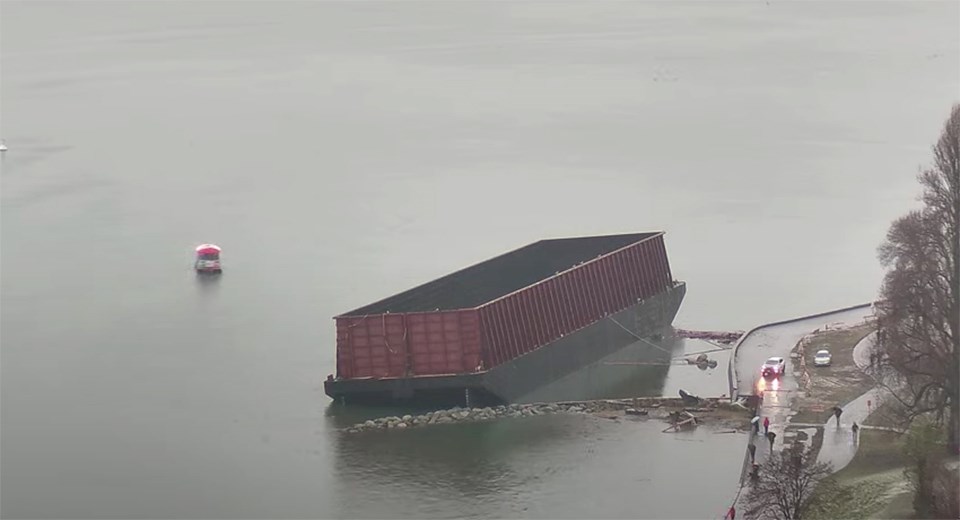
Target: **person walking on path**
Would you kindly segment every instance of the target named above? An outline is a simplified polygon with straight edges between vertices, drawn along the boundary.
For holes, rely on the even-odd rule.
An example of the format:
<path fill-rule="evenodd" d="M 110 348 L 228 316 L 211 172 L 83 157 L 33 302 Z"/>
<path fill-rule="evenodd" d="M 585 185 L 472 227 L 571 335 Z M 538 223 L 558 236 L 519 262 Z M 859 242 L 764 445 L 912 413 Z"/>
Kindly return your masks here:
<path fill-rule="evenodd" d="M 772 453 L 775 440 L 776 436 L 777 435 L 773 432 L 768 431 L 766 434 L 768 440 L 770 445 L 770 452 Z"/>
<path fill-rule="evenodd" d="M 857 442 L 858 438 L 858 432 L 860 428 L 858 424 L 855 422 L 853 422 L 852 427 L 853 439 L 855 443 Z"/>
<path fill-rule="evenodd" d="M 841 414 L 842 414 L 842 409 L 838 406 L 833 407 L 833 409 L 836 420 L 838 429 L 840 426 L 840 422 L 839 422 Z"/>
<path fill-rule="evenodd" d="M 751 421 L 752 427 L 753 425 L 754 434 L 759 434 L 760 428 L 760 419 L 759 415 L 755 415 Z"/>
<path fill-rule="evenodd" d="M 769 431 L 769 427 L 770 423 L 769 417 L 765 417 L 763 421 L 764 431 L 766 435 Z"/>

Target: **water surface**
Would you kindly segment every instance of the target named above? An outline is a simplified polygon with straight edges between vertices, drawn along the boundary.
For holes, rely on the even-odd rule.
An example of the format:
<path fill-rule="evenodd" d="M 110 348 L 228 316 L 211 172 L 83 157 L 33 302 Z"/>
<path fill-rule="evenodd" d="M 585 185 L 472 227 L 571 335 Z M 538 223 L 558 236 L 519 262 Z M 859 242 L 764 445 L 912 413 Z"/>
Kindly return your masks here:
<path fill-rule="evenodd" d="M 665 229 L 673 271 L 689 288 L 676 324 L 689 328 L 732 329 L 866 301 L 874 297 L 881 272 L 873 255 L 889 221 L 913 204 L 915 168 L 925 161 L 960 84 L 956 2 L 69 2 L 6 2 L 0 6 L 1 134 L 11 149 L 2 156 L 2 512 L 4 517 L 167 518 L 463 516 L 612 517 L 706 517 L 722 514 L 738 473 L 743 439 L 697 431 L 687 443 L 650 425 L 582 418 L 553 418 L 344 440 L 320 384 L 334 366 L 333 315 L 543 237 Z M 661 366 L 649 386 L 644 366 L 589 367 L 587 381 L 625 380 L 623 388 L 670 393 L 705 381 Z M 210 241 L 223 245 L 226 271 L 219 283 L 201 283 L 189 269 L 193 245 Z M 708 490 L 702 501 L 678 500 L 680 485 Z"/>

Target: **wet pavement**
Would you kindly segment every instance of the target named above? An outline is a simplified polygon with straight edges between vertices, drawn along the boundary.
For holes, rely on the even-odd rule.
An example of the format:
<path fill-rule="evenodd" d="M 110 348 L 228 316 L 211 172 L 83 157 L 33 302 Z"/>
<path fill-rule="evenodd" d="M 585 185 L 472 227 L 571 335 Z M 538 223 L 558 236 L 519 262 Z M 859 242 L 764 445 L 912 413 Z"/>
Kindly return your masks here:
<path fill-rule="evenodd" d="M 824 441 L 818 460 L 830 462 L 836 470 L 849 463 L 856 451 L 856 444 L 850 429 L 853 421 L 861 423 L 868 413 L 868 404 L 876 403 L 876 397 L 869 392 L 845 406 L 839 427 L 833 419 L 825 425 L 802 425 L 790 424 L 793 403 L 799 388 L 796 375 L 799 371 L 789 356 L 794 346 L 806 335 L 825 326 L 830 327 L 858 325 L 873 313 L 869 305 L 785 323 L 775 324 L 754 329 L 742 340 L 734 354 L 738 389 L 740 396 L 759 392 L 762 398 L 758 413 L 761 423 L 759 434 L 751 434 L 750 441 L 756 445 L 756 462 L 762 466 L 774 450 L 779 451 L 790 445 L 801 430 L 811 437 L 817 428 L 824 428 Z M 759 377 L 759 368 L 765 359 L 774 356 L 784 357 L 788 361 L 782 378 L 767 381 Z M 775 439 L 771 445 L 766 437 L 762 422 L 765 418 L 769 418 L 769 430 L 775 433 Z M 869 355 L 859 343 L 854 350 L 854 355 L 869 359 Z M 746 467 L 749 467 L 749 455 L 747 455 Z"/>
<path fill-rule="evenodd" d="M 792 362 L 789 358 L 790 352 L 802 337 L 820 328 L 855 324 L 861 322 L 873 312 L 869 305 L 797 320 L 786 323 L 774 324 L 753 329 L 740 343 L 735 356 L 735 373 L 734 377 L 737 382 L 737 390 L 740 395 L 753 395 L 755 386 L 758 382 L 760 367 L 767 358 L 777 356 L 787 358 L 787 374 L 792 372 Z M 791 381 L 792 377 L 784 377 L 785 381 Z"/>
<path fill-rule="evenodd" d="M 842 411 L 839 422 L 833 417 L 823 425 L 823 443 L 817 457 L 818 462 L 830 463 L 834 471 L 838 471 L 847 465 L 851 461 L 857 450 L 858 435 L 854 435 L 852 428 L 853 422 L 861 426 L 874 408 L 875 410 L 886 391 L 880 388 L 875 388 L 846 404 L 841 406 Z M 852 354 L 855 364 L 864 371 L 868 370 L 870 365 L 870 352 L 874 345 L 876 333 L 872 333 L 863 338 L 855 347 Z"/>
<path fill-rule="evenodd" d="M 839 422 L 832 416 L 823 426 L 823 442 L 816 461 L 830 463 L 834 471 L 838 471 L 847 465 L 851 461 L 857 450 L 857 437 L 853 434 L 852 427 L 854 422 L 862 424 L 881 397 L 882 389 L 877 388 L 867 392 L 851 402 L 841 406 L 842 412 Z"/>
<path fill-rule="evenodd" d="M 757 445 L 756 461 L 761 464 L 771 455 L 771 449 L 779 451 L 784 447 L 788 432 L 786 432 L 793 402 L 796 397 L 797 384 L 793 375 L 785 374 L 783 378 L 783 385 L 764 391 L 762 405 L 758 414 L 762 423 L 767 417 L 770 421 L 768 430 L 761 426 L 759 435 L 754 435 L 750 440 Z M 772 445 L 765 437 L 767 431 L 773 431 L 776 436 Z"/>
<path fill-rule="evenodd" d="M 790 354 L 797 342 L 806 335 L 820 328 L 854 325 L 861 322 L 873 312 L 869 305 L 789 322 L 762 327 L 753 330 L 742 340 L 735 353 L 735 364 L 738 381 L 738 394 L 743 395 L 759 392 L 762 396 L 761 406 L 758 413 L 762 420 L 769 417 L 770 429 L 776 435 L 772 448 L 778 450 L 794 439 L 797 431 L 787 431 L 794 401 L 798 387 L 794 364 Z M 767 381 L 759 376 L 759 368 L 766 359 L 775 356 L 786 357 L 786 368 L 782 378 Z M 750 439 L 757 445 L 756 458 L 761 463 L 769 456 L 771 447 L 761 430 L 761 435 Z M 851 415 L 856 417 L 856 407 Z"/>

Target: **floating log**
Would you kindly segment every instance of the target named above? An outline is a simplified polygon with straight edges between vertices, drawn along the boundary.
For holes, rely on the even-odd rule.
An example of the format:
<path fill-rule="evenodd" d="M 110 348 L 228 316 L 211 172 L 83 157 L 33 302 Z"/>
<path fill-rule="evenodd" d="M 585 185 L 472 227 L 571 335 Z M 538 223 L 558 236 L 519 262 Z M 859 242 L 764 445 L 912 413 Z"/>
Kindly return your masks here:
<path fill-rule="evenodd" d="M 696 339 L 702 339 L 711 340 L 724 343 L 731 343 L 736 341 L 744 334 L 743 331 L 699 331 L 680 329 L 676 329 L 677 335 L 683 338 Z"/>

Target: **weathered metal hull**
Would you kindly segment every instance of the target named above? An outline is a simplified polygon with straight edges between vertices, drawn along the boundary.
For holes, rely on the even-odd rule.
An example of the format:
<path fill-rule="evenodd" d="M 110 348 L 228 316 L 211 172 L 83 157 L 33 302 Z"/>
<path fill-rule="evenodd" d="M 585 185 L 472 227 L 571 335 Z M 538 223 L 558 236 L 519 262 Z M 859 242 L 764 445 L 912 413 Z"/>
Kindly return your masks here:
<path fill-rule="evenodd" d="M 329 380 L 325 382 L 325 392 L 335 400 L 347 403 L 383 404 L 401 404 L 407 402 L 442 405 L 473 405 L 517 402 L 537 389 L 570 374 L 638 341 L 657 338 L 670 327 L 685 294 L 685 284 L 677 283 L 668 289 L 553 341 L 537 349 L 488 370 L 469 374 L 403 378 Z"/>
<path fill-rule="evenodd" d="M 416 378 L 481 373 L 505 364 L 595 323 L 599 319 L 665 292 L 674 285 L 662 233 L 656 232 L 541 240 L 336 317 L 337 347 L 336 380 Z"/>

